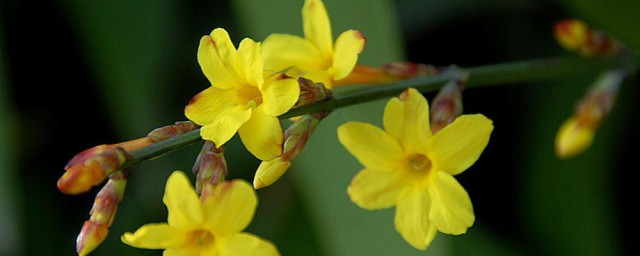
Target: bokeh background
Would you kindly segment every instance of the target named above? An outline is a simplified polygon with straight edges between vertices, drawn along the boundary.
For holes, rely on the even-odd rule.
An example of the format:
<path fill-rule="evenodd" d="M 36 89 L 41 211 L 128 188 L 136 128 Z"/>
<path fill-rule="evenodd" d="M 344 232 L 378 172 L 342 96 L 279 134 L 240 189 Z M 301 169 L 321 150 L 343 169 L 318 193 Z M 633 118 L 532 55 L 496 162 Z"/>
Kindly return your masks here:
<path fill-rule="evenodd" d="M 184 120 L 182 109 L 193 95 L 209 86 L 195 59 L 199 38 L 219 26 L 227 29 L 236 43 L 246 36 L 261 41 L 271 32 L 302 34 L 300 10 L 304 0 L 224 1 L 215 0 L 101 1 L 1 0 L 0 5 L 0 255 L 74 255 L 76 236 L 86 218 L 98 188 L 79 196 L 63 195 L 54 187 L 67 161 L 75 154 L 94 145 L 117 142 L 140 137 L 156 127 Z M 494 121 L 495 128 L 486 151 L 476 164 L 458 177 L 474 203 L 476 222 L 465 236 L 438 235 L 428 252 L 418 252 L 405 243 L 393 228 L 393 210 L 367 211 L 357 207 L 347 199 L 346 186 L 361 167 L 337 142 L 335 127 L 352 119 L 380 124 L 385 100 L 341 109 L 322 122 L 294 167 L 277 184 L 259 191 L 260 205 L 249 231 L 274 242 L 283 255 L 639 255 L 632 237 L 638 226 L 636 179 L 631 178 L 637 168 L 639 137 L 638 79 L 634 77 L 625 82 L 613 111 L 598 132 L 593 147 L 577 158 L 561 161 L 553 156 L 553 141 L 557 127 L 571 114 L 574 103 L 598 74 L 467 90 L 464 95 L 465 113 L 482 113 Z M 640 49 L 640 2 L 584 0 L 545 1 L 539 0 L 478 0 L 462 1 L 440 0 L 324 0 L 332 21 L 334 36 L 347 29 L 359 29 L 369 38 L 359 63 L 373 65 L 403 60 L 440 65 L 454 64 L 465 67 L 536 58 L 567 55 L 554 41 L 550 30 L 554 22 L 566 18 L 582 18 L 595 27 L 605 29 L 636 49 Z M 165 180 L 174 169 L 189 171 L 200 146 L 196 145 L 136 166 L 109 237 L 92 255 L 162 255 L 160 250 L 141 250 L 121 244 L 119 236 L 148 222 L 165 222 L 167 213 L 161 201 Z M 229 143 L 226 153 L 232 178 L 252 179 L 257 163 L 235 138 Z"/>

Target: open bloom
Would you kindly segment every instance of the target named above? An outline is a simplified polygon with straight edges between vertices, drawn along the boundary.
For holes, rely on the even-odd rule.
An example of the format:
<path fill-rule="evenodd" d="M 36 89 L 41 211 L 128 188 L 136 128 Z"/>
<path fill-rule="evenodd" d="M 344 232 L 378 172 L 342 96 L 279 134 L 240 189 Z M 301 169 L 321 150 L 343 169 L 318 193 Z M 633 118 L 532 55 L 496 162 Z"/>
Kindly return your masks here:
<path fill-rule="evenodd" d="M 176 171 L 168 179 L 163 200 L 168 209 L 168 223 L 145 224 L 134 233 L 125 233 L 121 238 L 124 243 L 136 247 L 150 249 L 165 249 L 163 256 L 168 256 L 253 255 L 275 256 L 279 254 L 277 250 L 271 243 L 253 235 L 242 232 L 249 224 L 254 214 L 257 204 L 257 197 L 255 192 L 247 182 L 240 180 L 235 180 L 217 185 L 207 185 L 200 201 L 184 172 Z"/>
<path fill-rule="evenodd" d="M 221 28 L 216 28 L 209 36 L 205 36 L 201 39 L 198 52 L 198 61 L 203 72 L 213 86 L 196 95 L 185 108 L 185 115 L 192 121 L 201 126 L 201 135 L 203 139 L 212 141 L 219 147 L 226 143 L 237 131 L 243 143 L 251 153 L 261 160 L 269 160 L 281 155 L 283 138 L 282 131 L 278 117 L 292 108 L 298 99 L 300 90 L 297 81 L 281 74 L 267 73 L 263 72 L 263 65 L 260 50 L 260 44 L 248 38 L 243 39 L 237 50 L 231 41 L 227 32 Z"/>
<path fill-rule="evenodd" d="M 386 106 L 383 120 L 384 130 L 370 124 L 357 122 L 350 122 L 338 127 L 338 136 L 340 141 L 351 154 L 355 156 L 364 167 L 352 181 L 348 189 L 348 193 L 352 201 L 362 208 L 373 210 L 396 206 L 395 221 L 395 228 L 409 244 L 418 249 L 426 250 L 438 231 L 449 234 L 463 234 L 473 223 L 475 219 L 471 202 L 467 193 L 453 176 L 461 173 L 473 164 L 487 145 L 493 126 L 491 121 L 481 114 L 463 115 L 434 135 L 430 129 L 428 103 L 420 93 L 414 89 L 409 89 L 396 98 L 391 99 Z"/>
<path fill-rule="evenodd" d="M 263 44 L 262 51 L 265 61 L 265 69 L 273 71 L 289 70 L 289 74 L 296 74 L 310 79 L 316 82 L 322 82 L 327 88 L 331 88 L 335 81 L 345 78 L 353 69 L 357 62 L 358 54 L 362 52 L 366 40 L 362 33 L 356 30 L 348 30 L 339 35 L 334 45 L 330 22 L 323 2 L 319 0 L 306 0 L 302 10 L 304 38 L 287 34 L 273 34 L 266 38 Z"/>

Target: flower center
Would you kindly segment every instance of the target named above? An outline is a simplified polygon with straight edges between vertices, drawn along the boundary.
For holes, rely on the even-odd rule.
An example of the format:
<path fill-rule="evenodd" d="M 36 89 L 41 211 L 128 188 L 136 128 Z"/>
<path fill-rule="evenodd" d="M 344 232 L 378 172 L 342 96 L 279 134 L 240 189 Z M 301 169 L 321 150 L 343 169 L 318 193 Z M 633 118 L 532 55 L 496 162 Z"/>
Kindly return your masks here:
<path fill-rule="evenodd" d="M 239 105 L 244 105 L 250 109 L 254 108 L 258 106 L 263 103 L 262 95 L 258 88 L 250 85 L 242 85 L 235 88 L 237 97 L 236 100 Z"/>
<path fill-rule="evenodd" d="M 196 230 L 189 233 L 188 235 L 187 242 L 187 246 L 198 251 L 202 249 L 213 245 L 215 241 L 215 237 L 208 231 L 200 229 L 201 230 Z"/>
<path fill-rule="evenodd" d="M 408 178 L 412 181 L 421 186 L 429 184 L 432 176 L 432 163 L 430 159 L 426 155 L 422 154 L 411 154 L 406 158 L 405 167 L 406 173 Z"/>
<path fill-rule="evenodd" d="M 431 162 L 429 158 L 422 154 L 415 154 L 409 157 L 409 164 L 413 172 L 415 172 L 421 174 L 426 174 L 431 168 Z"/>

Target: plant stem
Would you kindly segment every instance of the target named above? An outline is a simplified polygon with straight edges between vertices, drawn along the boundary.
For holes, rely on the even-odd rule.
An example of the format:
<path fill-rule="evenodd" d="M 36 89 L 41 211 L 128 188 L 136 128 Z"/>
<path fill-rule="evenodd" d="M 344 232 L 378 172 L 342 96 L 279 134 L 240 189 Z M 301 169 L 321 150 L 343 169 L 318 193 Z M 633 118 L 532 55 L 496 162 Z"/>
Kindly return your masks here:
<path fill-rule="evenodd" d="M 436 91 L 451 79 L 455 79 L 459 71 L 464 71 L 470 76 L 464 88 L 477 88 L 503 84 L 533 81 L 578 75 L 595 75 L 600 72 L 611 69 L 635 69 L 634 61 L 630 58 L 624 59 L 592 59 L 570 58 L 551 58 L 545 59 L 506 63 L 468 68 L 452 68 L 440 74 L 431 76 L 421 76 L 388 84 L 362 87 L 335 93 L 332 98 L 295 108 L 279 117 L 283 119 L 323 111 L 332 111 L 339 108 L 384 98 L 396 96 L 408 88 L 414 88 L 423 93 Z M 155 158 L 159 156 L 182 148 L 201 140 L 198 129 L 178 135 L 170 139 L 156 143 L 150 146 L 131 152 L 131 158 L 125 167 L 130 167 L 144 160 Z"/>

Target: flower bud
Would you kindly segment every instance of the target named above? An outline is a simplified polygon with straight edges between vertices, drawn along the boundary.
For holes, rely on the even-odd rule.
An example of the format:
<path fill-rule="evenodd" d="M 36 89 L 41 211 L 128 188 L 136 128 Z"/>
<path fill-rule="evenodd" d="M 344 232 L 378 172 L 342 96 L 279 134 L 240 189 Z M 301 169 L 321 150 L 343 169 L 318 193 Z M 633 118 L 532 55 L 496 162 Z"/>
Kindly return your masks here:
<path fill-rule="evenodd" d="M 253 184 L 256 189 L 262 188 L 271 185 L 281 177 L 288 169 L 291 165 L 291 161 L 296 158 L 303 149 L 312 133 L 314 132 L 320 121 L 328 115 L 328 112 L 320 112 L 318 113 L 305 115 L 296 120 L 285 130 L 284 135 L 283 152 L 281 156 L 269 161 L 263 161 L 256 172 Z"/>
<path fill-rule="evenodd" d="M 624 52 L 625 47 L 616 40 L 603 31 L 591 30 L 584 21 L 573 19 L 575 20 L 566 20 L 556 23 L 554 27 L 554 35 L 559 44 L 568 50 L 575 52 L 586 57 L 604 57 L 617 55 Z"/>
<path fill-rule="evenodd" d="M 291 165 L 291 161 L 285 161 L 279 157 L 269 161 L 263 161 L 258 168 L 255 175 L 253 183 L 255 189 L 258 189 L 269 186 L 279 179 L 288 169 Z"/>
<path fill-rule="evenodd" d="M 99 145 L 83 151 L 74 156 L 65 166 L 65 172 L 57 182 L 57 186 L 60 191 L 64 193 L 74 195 L 86 192 L 93 186 L 100 184 L 110 175 L 115 172 L 121 170 L 129 158 L 129 152 L 146 147 L 154 143 L 151 139 L 145 137 L 115 144 L 107 145 Z"/>
<path fill-rule="evenodd" d="M 316 102 L 324 100 L 331 98 L 331 91 L 326 89 L 322 83 L 316 83 L 310 80 L 303 77 L 299 77 L 298 81 L 300 88 L 300 95 L 298 101 L 295 105 L 295 107 L 307 105 Z"/>
<path fill-rule="evenodd" d="M 104 224 L 99 224 L 90 220 L 85 221 L 80 233 L 76 241 L 76 252 L 81 256 L 87 255 L 100 245 L 104 240 L 108 234 L 108 226 Z"/>
<path fill-rule="evenodd" d="M 196 175 L 196 183 L 195 188 L 197 193 L 200 194 L 205 184 L 217 184 L 223 182 L 228 174 L 228 171 L 226 161 L 224 157 L 224 147 L 217 148 L 213 142 L 209 141 L 205 141 L 201 150 L 192 169 L 193 173 Z"/>
<path fill-rule="evenodd" d="M 171 138 L 183 133 L 191 131 L 200 127 L 196 124 L 190 121 L 184 121 L 180 122 L 176 122 L 174 125 L 168 125 L 155 129 L 148 133 L 147 137 L 153 141 L 153 142 L 157 142 Z"/>
<path fill-rule="evenodd" d="M 116 172 L 110 176 L 109 180 L 96 196 L 93 206 L 90 212 L 90 219 L 85 222 L 76 241 L 76 250 L 79 255 L 86 255 L 92 251 L 103 242 L 108 234 L 108 228 L 113 222 L 119 204 L 122 200 L 127 182 L 126 177 L 126 173 L 120 172 Z"/>
<path fill-rule="evenodd" d="M 392 63 L 388 63 L 380 67 L 373 67 L 357 65 L 353 70 L 346 78 L 336 81 L 336 85 L 359 84 L 383 84 L 411 78 L 418 76 L 429 76 L 437 74 L 442 70 L 430 65 L 419 64 L 408 62 L 394 62 Z"/>
<path fill-rule="evenodd" d="M 100 145 L 82 152 L 75 156 L 65 167 L 66 171 L 58 181 L 57 185 L 58 189 L 64 193 L 73 195 L 83 193 L 87 191 L 92 187 L 101 183 L 111 174 L 121 169 L 124 164 L 127 160 L 128 156 L 124 149 L 120 147 L 116 147 L 109 145 Z"/>
<path fill-rule="evenodd" d="M 93 206 L 90 213 L 90 220 L 102 224 L 106 224 L 110 226 L 114 219 L 117 208 L 123 197 L 127 181 L 121 171 L 110 176 L 109 180 L 96 196 Z"/>
<path fill-rule="evenodd" d="M 617 95 L 618 89 L 624 78 L 628 75 L 628 71 L 624 70 L 615 70 L 602 73 L 590 88 L 588 92 L 578 103 L 572 116 L 562 124 L 558 131 L 555 142 L 555 151 L 557 156 L 561 158 L 569 158 L 585 151 L 591 144 L 594 138 L 595 132 L 603 120 L 610 112 Z"/>
<path fill-rule="evenodd" d="M 458 77 L 449 81 L 440 89 L 433 102 L 430 113 L 430 124 L 432 131 L 434 134 L 452 122 L 461 115 L 463 110 L 462 103 L 462 91 L 466 82 L 468 77 L 468 73 L 459 73 Z"/>

